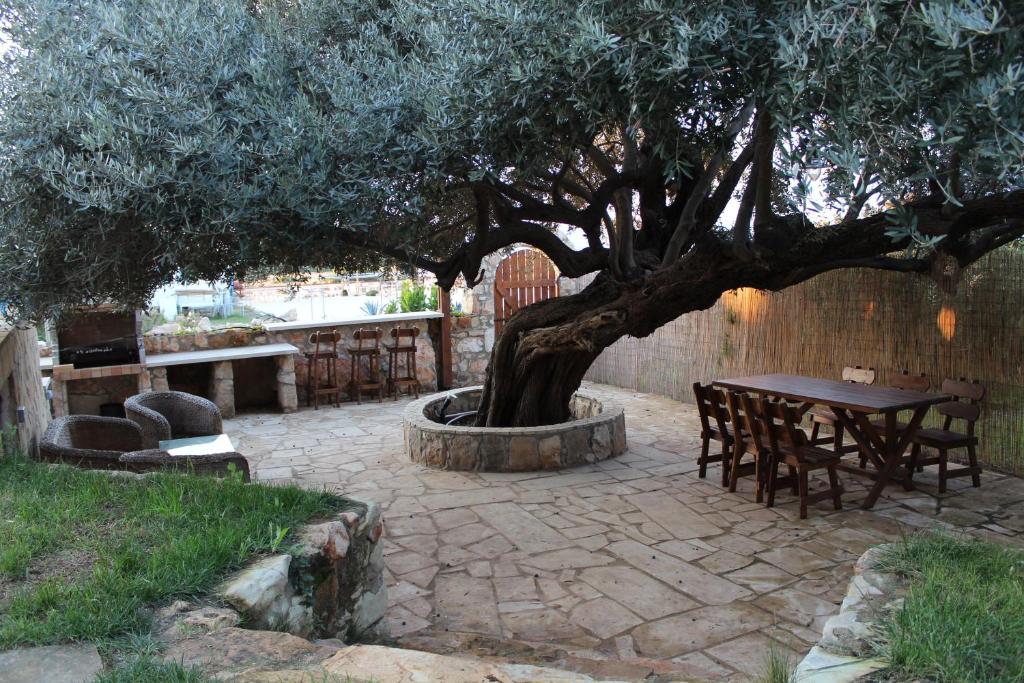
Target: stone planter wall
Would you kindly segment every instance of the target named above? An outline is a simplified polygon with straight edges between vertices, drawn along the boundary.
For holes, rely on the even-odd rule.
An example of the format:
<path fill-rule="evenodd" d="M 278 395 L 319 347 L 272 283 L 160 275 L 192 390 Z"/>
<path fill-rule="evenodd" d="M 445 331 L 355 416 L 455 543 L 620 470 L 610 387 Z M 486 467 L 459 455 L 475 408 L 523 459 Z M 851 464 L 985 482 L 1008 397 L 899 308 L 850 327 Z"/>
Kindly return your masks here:
<path fill-rule="evenodd" d="M 619 455 L 627 449 L 624 414 L 620 406 L 578 394 L 573 399 L 570 410 L 576 419 L 562 424 L 527 428 L 491 428 L 448 426 L 432 420 L 429 416 L 436 416 L 446 395 L 455 397 L 447 413 L 474 409 L 479 401 L 480 387 L 473 387 L 415 401 L 407 407 L 404 420 L 405 449 L 411 460 L 432 468 L 453 470 L 507 472 L 513 471 L 553 470 L 585 463 L 591 463 Z"/>
<path fill-rule="evenodd" d="M 880 545 L 868 549 L 858 560 L 839 613 L 831 617 L 825 624 L 821 638 L 796 668 L 792 680 L 802 683 L 850 683 L 869 679 L 872 674 L 886 667 L 886 662 L 873 656 L 876 643 L 885 635 L 882 623 L 887 616 L 900 609 L 907 591 L 907 580 L 897 574 L 885 572 L 878 561 L 890 546 Z"/>
<path fill-rule="evenodd" d="M 218 592 L 224 601 L 243 615 L 253 627 L 287 631 L 302 637 L 338 638 L 347 643 L 386 636 L 386 623 L 383 618 L 387 604 L 382 543 L 383 525 L 378 504 L 353 501 L 354 507 L 329 521 L 305 526 L 297 535 L 297 549 L 290 554 L 278 554 L 261 559 L 227 580 Z"/>
<path fill-rule="evenodd" d="M 341 332 L 342 340 L 339 344 L 339 357 L 335 362 L 337 376 L 343 387 L 347 384 L 351 369 L 351 361 L 345 349 L 352 340 L 352 334 L 359 328 L 380 327 L 384 334 L 385 341 L 390 343 L 390 331 L 397 323 L 385 322 L 374 324 L 371 319 L 358 324 L 314 326 L 283 330 L 258 330 L 239 328 L 190 334 L 148 334 L 144 336 L 146 355 L 210 349 L 218 349 L 281 343 L 291 343 L 303 352 L 313 350 L 307 339 L 318 329 L 326 330 L 337 329 Z M 401 321 L 401 327 L 416 327 L 421 330 L 417 342 L 417 377 L 420 381 L 422 392 L 437 391 L 437 372 L 434 346 L 428 319 Z M 306 402 L 306 386 L 310 366 L 304 355 L 295 355 L 294 360 L 294 379 L 300 402 Z M 386 350 L 382 349 L 382 368 L 386 371 L 388 359 Z M 405 367 L 403 358 L 401 368 Z"/>

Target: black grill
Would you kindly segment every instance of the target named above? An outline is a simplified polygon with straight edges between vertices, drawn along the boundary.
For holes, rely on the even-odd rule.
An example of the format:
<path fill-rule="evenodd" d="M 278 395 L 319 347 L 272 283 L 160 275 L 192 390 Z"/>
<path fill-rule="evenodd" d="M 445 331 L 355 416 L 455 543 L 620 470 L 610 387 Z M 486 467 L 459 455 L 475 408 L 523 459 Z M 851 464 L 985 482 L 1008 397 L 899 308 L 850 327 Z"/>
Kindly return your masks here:
<path fill-rule="evenodd" d="M 62 348 L 60 350 L 60 359 L 62 363 L 71 363 L 76 369 L 102 367 L 107 366 L 139 363 L 139 351 L 134 339 L 118 338 L 120 339 L 108 340 L 94 344 Z"/>

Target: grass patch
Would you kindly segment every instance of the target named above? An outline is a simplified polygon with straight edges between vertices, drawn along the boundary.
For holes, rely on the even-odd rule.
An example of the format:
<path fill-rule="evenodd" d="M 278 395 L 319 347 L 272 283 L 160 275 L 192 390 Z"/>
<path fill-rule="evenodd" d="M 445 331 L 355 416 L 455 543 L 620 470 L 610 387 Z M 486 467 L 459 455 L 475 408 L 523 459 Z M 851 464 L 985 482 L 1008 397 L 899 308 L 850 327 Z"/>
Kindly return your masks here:
<path fill-rule="evenodd" d="M 904 609 L 896 613 L 886 625 L 887 642 L 880 645 L 881 653 L 890 663 L 891 672 L 900 680 L 923 679 L 939 682 L 967 681 L 1016 682 L 1024 680 L 1024 551 L 1004 547 L 990 542 L 941 534 L 909 536 L 881 559 L 883 568 L 908 576 L 910 583 Z"/>
<path fill-rule="evenodd" d="M 195 669 L 186 668 L 179 664 L 160 660 L 151 656 L 143 656 L 135 659 L 122 666 L 110 671 L 105 672 L 96 677 L 94 683 L 215 683 L 214 679 L 205 676 Z"/>
<path fill-rule="evenodd" d="M 101 642 L 131 634 L 148 632 L 148 607 L 209 592 L 225 575 L 259 553 L 281 551 L 289 531 L 307 520 L 353 504 L 330 494 L 293 487 L 244 484 L 238 480 L 171 474 L 151 475 L 142 480 L 65 467 L 53 467 L 21 458 L 0 458 L 0 578 L 0 649 L 81 640 Z"/>
<path fill-rule="evenodd" d="M 763 661 L 759 675 L 754 678 L 755 683 L 790 683 L 796 664 L 785 650 L 778 646 L 769 645 Z"/>

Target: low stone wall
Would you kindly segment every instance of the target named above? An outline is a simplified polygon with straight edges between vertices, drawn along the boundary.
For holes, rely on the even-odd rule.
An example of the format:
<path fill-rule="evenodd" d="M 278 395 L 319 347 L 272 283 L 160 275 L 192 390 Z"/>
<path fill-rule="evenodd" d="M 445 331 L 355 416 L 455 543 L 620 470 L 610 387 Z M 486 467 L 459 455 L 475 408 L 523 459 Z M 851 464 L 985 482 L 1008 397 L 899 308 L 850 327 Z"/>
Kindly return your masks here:
<path fill-rule="evenodd" d="M 386 636 L 386 623 L 383 618 L 387 603 L 382 542 L 383 525 L 378 504 L 353 501 L 353 507 L 329 521 L 306 526 L 298 532 L 296 549 L 290 554 L 273 555 L 262 559 L 228 579 L 219 592 L 224 601 L 240 613 L 253 627 L 281 630 L 303 637 L 336 638 L 349 642 Z"/>
<path fill-rule="evenodd" d="M 879 545 L 868 549 L 858 560 L 839 613 L 829 618 L 824 627 L 821 638 L 797 667 L 791 679 L 803 683 L 852 683 L 856 681 L 871 680 L 871 675 L 885 668 L 886 662 L 874 656 L 877 644 L 884 636 L 883 622 L 887 616 L 901 609 L 907 590 L 906 578 L 886 571 L 880 560 L 891 546 Z"/>
<path fill-rule="evenodd" d="M 416 400 L 407 407 L 404 418 L 405 449 L 411 460 L 432 468 L 452 470 L 505 472 L 512 471 L 553 470 L 585 463 L 592 463 L 622 454 L 627 448 L 623 408 L 582 394 L 575 395 L 570 406 L 574 420 L 562 424 L 525 428 L 488 428 L 444 425 L 429 418 L 436 417 L 446 396 L 454 397 L 447 414 L 476 409 L 479 401 L 481 387 L 474 387 Z"/>
<path fill-rule="evenodd" d="M 417 369 L 416 375 L 420 382 L 422 392 L 437 391 L 437 364 L 429 319 L 404 320 L 400 322 L 375 322 L 370 319 L 358 324 L 311 326 L 284 330 L 239 328 L 189 334 L 148 334 L 143 337 L 147 355 L 187 351 L 230 348 L 281 343 L 290 343 L 304 352 L 313 350 L 307 339 L 316 331 L 338 329 L 343 338 L 339 345 L 339 357 L 335 362 L 337 377 L 344 390 L 351 373 L 351 360 L 345 349 L 351 342 L 353 333 L 360 328 L 381 327 L 386 342 L 390 343 L 390 330 L 397 325 L 418 328 L 416 361 Z M 300 402 L 307 402 L 306 390 L 310 365 L 304 355 L 295 355 L 294 363 L 295 382 Z M 381 368 L 386 372 L 389 354 L 382 348 Z M 155 386 L 165 377 L 166 373 L 159 373 Z M 404 372 L 405 365 L 403 357 L 401 367 Z"/>

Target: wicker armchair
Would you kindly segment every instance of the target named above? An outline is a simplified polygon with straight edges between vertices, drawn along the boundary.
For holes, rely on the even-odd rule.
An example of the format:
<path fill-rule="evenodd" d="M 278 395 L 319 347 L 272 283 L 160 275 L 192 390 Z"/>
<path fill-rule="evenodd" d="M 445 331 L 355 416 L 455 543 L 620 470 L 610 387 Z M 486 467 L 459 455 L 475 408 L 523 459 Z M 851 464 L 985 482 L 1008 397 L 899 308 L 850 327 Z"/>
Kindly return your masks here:
<path fill-rule="evenodd" d="M 158 471 L 177 471 L 202 475 L 225 476 L 230 473 L 230 465 L 234 464 L 236 470 L 241 472 L 244 481 L 250 481 L 250 469 L 247 460 L 237 452 L 204 455 L 174 456 L 157 449 L 143 449 L 143 433 L 139 425 L 127 419 L 86 415 L 73 415 L 54 419 L 44 433 L 39 446 L 39 459 L 49 462 L 60 463 L 91 469 L 125 470 L 138 473 Z"/>
<path fill-rule="evenodd" d="M 149 449 L 157 449 L 161 440 L 177 439 L 219 434 L 223 432 L 221 413 L 216 404 L 204 398 L 183 392 L 175 391 L 164 391 L 139 394 L 128 398 L 124 404 L 127 417 L 141 427 L 143 438 L 143 447 Z"/>
<path fill-rule="evenodd" d="M 102 469 L 125 469 L 118 459 L 127 452 L 136 451 L 143 447 L 143 432 L 137 424 L 127 419 L 86 415 L 73 415 L 54 419 L 45 431 L 39 445 L 39 458 L 44 461 L 70 464 L 85 468 Z"/>
<path fill-rule="evenodd" d="M 190 474 L 209 475 L 222 477 L 230 474 L 233 463 L 235 471 L 241 472 L 243 481 L 250 482 L 250 473 L 249 464 L 245 457 L 236 452 L 202 455 L 180 456 L 171 456 L 167 453 L 158 449 L 148 449 L 124 454 L 119 460 L 123 468 L 131 472 L 142 473 L 157 471 L 176 471 Z"/>

